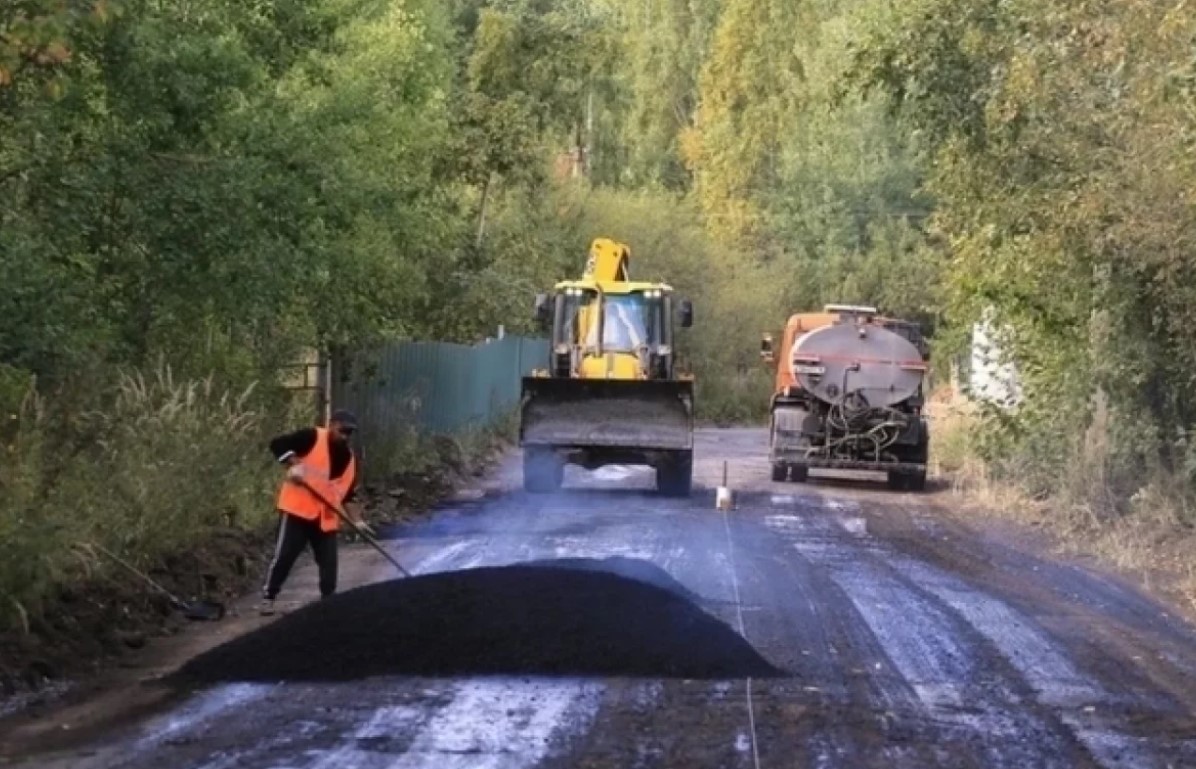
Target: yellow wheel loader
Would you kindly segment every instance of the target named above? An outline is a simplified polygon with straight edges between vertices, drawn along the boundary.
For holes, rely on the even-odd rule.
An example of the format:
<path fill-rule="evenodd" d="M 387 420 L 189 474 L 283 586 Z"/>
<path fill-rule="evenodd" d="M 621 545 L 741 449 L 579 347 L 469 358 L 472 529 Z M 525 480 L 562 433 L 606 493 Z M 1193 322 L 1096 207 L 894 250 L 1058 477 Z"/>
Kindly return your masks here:
<path fill-rule="evenodd" d="M 630 252 L 626 245 L 607 239 L 594 240 L 582 279 L 557 283 L 552 294 L 536 297 L 536 320 L 551 336 L 548 367 L 523 378 L 519 437 L 524 459 L 524 488 L 535 493 L 559 489 L 565 464 L 573 463 L 590 470 L 608 464 L 637 464 L 655 467 L 658 490 L 667 495 L 687 496 L 691 489 L 694 409 L 693 377 L 678 373 L 674 350 L 674 314 L 680 327 L 692 326 L 693 307 L 687 300 L 674 301 L 672 288 L 666 284 L 631 281 L 628 272 Z"/>

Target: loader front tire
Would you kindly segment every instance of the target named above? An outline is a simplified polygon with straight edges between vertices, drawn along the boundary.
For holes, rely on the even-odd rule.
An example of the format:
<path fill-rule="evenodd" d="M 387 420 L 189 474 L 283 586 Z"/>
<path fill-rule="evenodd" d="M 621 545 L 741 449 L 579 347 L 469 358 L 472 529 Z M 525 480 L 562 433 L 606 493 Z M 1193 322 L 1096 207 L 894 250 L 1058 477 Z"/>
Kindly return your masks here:
<path fill-rule="evenodd" d="M 686 451 L 674 454 L 657 467 L 657 486 L 660 493 L 667 496 L 678 497 L 686 497 L 690 495 L 692 487 L 692 452 Z"/>
<path fill-rule="evenodd" d="M 525 491 L 533 493 L 547 493 L 557 491 L 563 482 L 564 464 L 550 449 L 524 449 L 523 458 L 523 483 Z"/>

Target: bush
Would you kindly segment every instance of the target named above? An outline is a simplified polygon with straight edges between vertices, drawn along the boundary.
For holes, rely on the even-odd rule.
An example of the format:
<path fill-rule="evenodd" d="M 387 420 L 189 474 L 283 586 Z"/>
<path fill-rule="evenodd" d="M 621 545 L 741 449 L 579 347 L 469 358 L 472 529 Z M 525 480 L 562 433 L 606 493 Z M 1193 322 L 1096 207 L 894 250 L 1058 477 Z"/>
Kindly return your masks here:
<path fill-rule="evenodd" d="M 711 376 L 698 381 L 696 387 L 696 409 L 698 422 L 720 426 L 751 424 L 756 426 L 767 421 L 773 381 L 771 371 L 760 370 L 743 372 L 712 372 Z"/>

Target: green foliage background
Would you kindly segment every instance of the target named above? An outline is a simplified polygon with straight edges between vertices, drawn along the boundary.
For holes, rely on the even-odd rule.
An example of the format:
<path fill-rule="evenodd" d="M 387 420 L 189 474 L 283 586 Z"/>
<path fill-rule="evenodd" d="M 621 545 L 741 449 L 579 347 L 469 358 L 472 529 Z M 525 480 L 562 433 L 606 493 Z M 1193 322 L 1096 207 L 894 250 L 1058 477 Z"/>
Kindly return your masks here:
<path fill-rule="evenodd" d="M 947 246 L 942 271 L 946 314 L 958 328 L 990 311 L 1004 327 L 1026 391 L 1018 412 L 991 423 L 985 448 L 990 461 L 1041 495 L 1065 494 L 1102 519 L 1132 512 L 1136 495 L 1150 484 L 1165 485 L 1187 511 L 1196 456 L 1191 447 L 1196 379 L 1194 236 L 1196 173 L 1196 69 L 1192 59 L 1196 19 L 1181 3 L 1071 1 L 1047 4 L 966 0 L 923 0 L 861 10 L 850 70 L 850 82 L 888 97 L 901 124 L 923 138 L 930 153 L 926 186 L 937 202 L 931 225 Z"/>

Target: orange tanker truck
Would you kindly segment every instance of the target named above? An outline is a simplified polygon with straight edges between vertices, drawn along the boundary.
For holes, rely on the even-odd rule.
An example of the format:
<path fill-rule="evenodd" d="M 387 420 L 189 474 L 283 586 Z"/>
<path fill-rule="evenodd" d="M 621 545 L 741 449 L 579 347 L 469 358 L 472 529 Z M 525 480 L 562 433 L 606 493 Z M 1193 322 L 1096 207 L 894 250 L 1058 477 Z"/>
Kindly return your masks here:
<path fill-rule="evenodd" d="M 882 317 L 873 306 L 827 305 L 822 312 L 798 313 L 789 318 L 778 348 L 770 334 L 764 334 L 760 355 L 766 364 L 775 367 L 775 387 L 771 402 L 770 453 L 773 481 L 806 481 L 811 469 L 886 471 L 890 488 L 920 490 L 925 487 L 929 439 L 927 423 L 922 415 L 924 382 L 930 352 L 917 323 Z"/>

